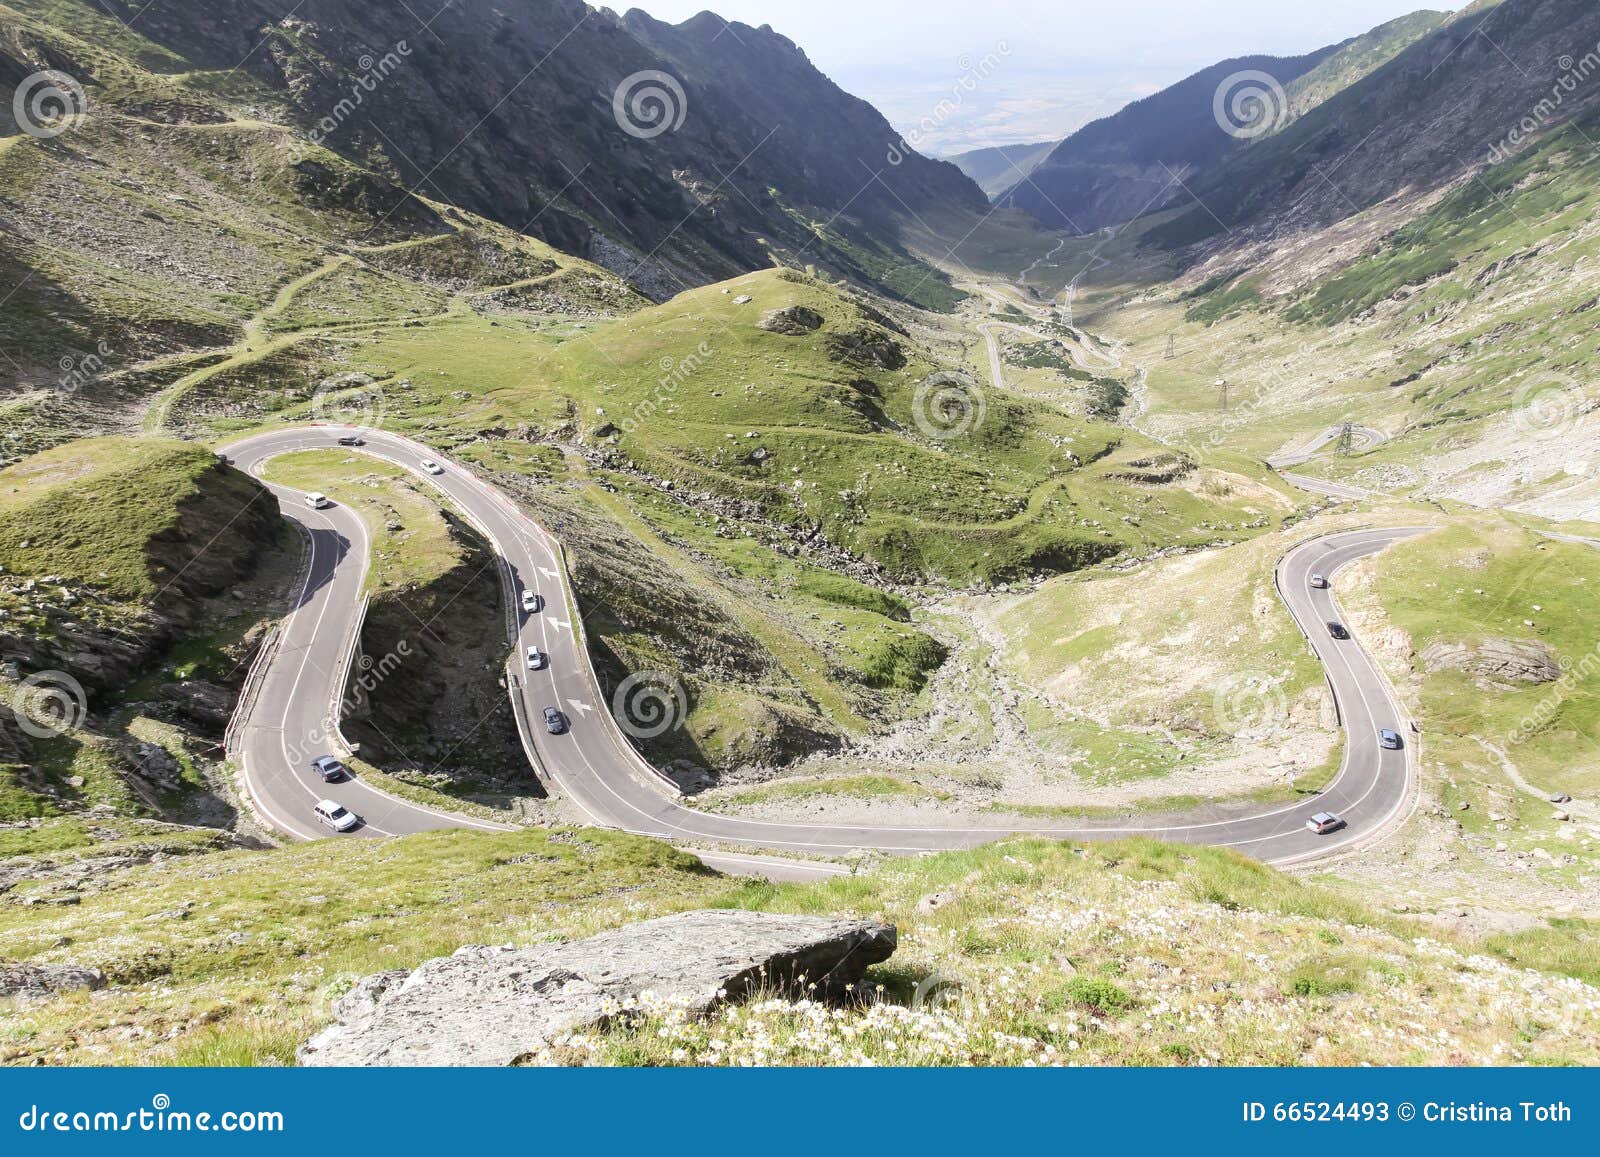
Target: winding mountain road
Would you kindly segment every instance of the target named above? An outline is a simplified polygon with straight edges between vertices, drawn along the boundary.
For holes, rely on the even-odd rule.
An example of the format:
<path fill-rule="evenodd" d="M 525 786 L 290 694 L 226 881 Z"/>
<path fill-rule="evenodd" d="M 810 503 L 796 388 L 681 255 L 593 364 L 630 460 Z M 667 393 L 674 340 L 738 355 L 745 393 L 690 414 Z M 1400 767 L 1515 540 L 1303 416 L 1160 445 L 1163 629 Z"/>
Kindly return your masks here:
<path fill-rule="evenodd" d="M 1339 439 L 1343 428 L 1336 425 L 1323 429 L 1309 439 L 1267 459 L 1267 464 L 1275 469 L 1280 469 L 1305 464 L 1314 458 L 1327 446 Z M 1351 427 L 1353 451 L 1364 451 L 1374 449 L 1388 440 L 1388 435 L 1376 428 L 1356 425 Z"/>
<path fill-rule="evenodd" d="M 1373 493 L 1360 487 L 1295 472 L 1287 468 L 1308 463 L 1320 455 L 1325 448 L 1341 436 L 1341 425 L 1326 428 L 1307 440 L 1266 459 L 1266 464 L 1292 485 L 1302 490 L 1340 501 L 1358 502 L 1371 497 Z M 1359 452 L 1374 449 L 1388 440 L 1388 435 L 1374 427 L 1352 426 L 1353 449 Z"/>
<path fill-rule="evenodd" d="M 559 542 L 493 486 L 444 456 L 395 434 L 367 430 L 359 452 L 398 465 L 434 487 L 490 540 L 515 591 L 535 589 L 547 600 L 542 613 L 517 613 L 508 691 L 525 727 L 524 742 L 536 771 L 597 825 L 659 838 L 830 857 L 864 848 L 897 854 L 966 848 L 1019 832 L 1061 839 L 1092 839 L 1136 835 L 1237 848 L 1257 859 L 1284 864 L 1332 853 L 1373 837 L 1402 816 L 1412 796 L 1417 768 L 1411 750 L 1385 751 L 1376 741 L 1379 728 L 1408 731 L 1389 686 L 1357 641 L 1332 639 L 1324 623 L 1340 617 L 1331 591 L 1310 586 L 1313 573 L 1332 577 L 1344 566 L 1427 528 L 1373 529 L 1313 540 L 1291 550 L 1277 568 L 1279 592 L 1326 668 L 1348 735 L 1343 765 L 1329 789 L 1301 803 L 1248 810 L 1217 806 L 1163 820 L 928 826 L 813 825 L 713 815 L 686 807 L 675 787 L 640 757 L 615 722 L 593 672 Z M 328 835 L 311 814 L 316 799 L 331 798 L 363 817 L 366 834 L 397 835 L 447 827 L 498 828 L 498 824 L 412 805 L 356 779 L 325 786 L 308 765 L 316 755 L 344 750 L 336 725 L 350 657 L 361 622 L 368 544 L 361 518 L 341 505 L 314 511 L 300 492 L 273 485 L 286 516 L 305 528 L 311 545 L 304 585 L 233 731 L 248 791 L 265 819 L 295 838 Z M 301 427 L 254 436 L 221 451 L 240 467 L 259 476 L 268 458 L 298 450 L 334 448 L 343 428 Z M 1339 812 L 1349 825 L 1334 835 L 1318 836 L 1305 830 L 1306 817 L 1318 809 Z M 566 734 L 546 735 L 541 716 L 554 705 L 572 721 Z M 551 657 L 545 671 L 527 671 L 517 659 L 534 644 Z M 444 465 L 442 476 L 422 472 L 425 457 Z M 711 853 L 705 858 L 739 860 L 740 853 Z M 403 665 L 387 677 L 407 677 Z"/>

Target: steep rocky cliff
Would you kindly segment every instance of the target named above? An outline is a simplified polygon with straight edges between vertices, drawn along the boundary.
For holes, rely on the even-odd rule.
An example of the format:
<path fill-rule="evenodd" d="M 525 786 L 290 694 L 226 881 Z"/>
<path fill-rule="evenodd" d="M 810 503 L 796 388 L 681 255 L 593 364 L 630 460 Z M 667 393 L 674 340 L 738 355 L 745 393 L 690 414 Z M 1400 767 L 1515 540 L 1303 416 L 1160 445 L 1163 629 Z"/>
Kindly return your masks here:
<path fill-rule="evenodd" d="M 878 112 L 828 81 L 794 44 L 768 27 L 756 29 L 705 13 L 674 28 L 636 11 L 623 16 L 573 0 L 540 0 L 507 7 L 488 0 L 460 0 L 427 19 L 401 6 L 342 0 L 114 0 L 108 6 L 132 22 L 138 32 L 204 69 L 242 69 L 285 97 L 294 120 L 320 143 L 389 174 L 414 192 L 462 206 L 613 268 L 659 296 L 770 263 L 775 251 L 871 281 L 852 243 L 885 247 L 907 265 L 915 263 L 898 245 L 898 223 L 934 205 L 961 207 L 976 216 L 986 209 L 982 192 L 953 166 L 894 152 L 898 137 Z M 849 243 L 822 239 L 809 221 L 834 219 L 860 231 Z"/>

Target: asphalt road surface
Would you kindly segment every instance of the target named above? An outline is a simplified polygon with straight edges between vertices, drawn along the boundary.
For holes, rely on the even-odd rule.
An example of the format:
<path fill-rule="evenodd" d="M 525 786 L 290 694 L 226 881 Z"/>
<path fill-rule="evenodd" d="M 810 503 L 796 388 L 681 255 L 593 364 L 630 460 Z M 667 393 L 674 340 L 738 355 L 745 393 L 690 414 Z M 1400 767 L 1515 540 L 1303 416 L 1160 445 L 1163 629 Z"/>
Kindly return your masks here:
<path fill-rule="evenodd" d="M 1325 624 L 1340 617 L 1331 591 L 1311 587 L 1313 573 L 1333 578 L 1344 566 L 1427 528 L 1376 529 L 1342 534 L 1300 545 L 1283 558 L 1278 573 L 1280 592 L 1326 669 L 1348 733 L 1343 766 L 1327 791 L 1299 803 L 1251 809 L 1218 806 L 1167 818 L 1063 824 L 905 827 L 806 824 L 717 816 L 693 810 L 630 746 L 601 695 L 566 586 L 559 543 L 495 488 L 444 456 L 396 435 L 367 430 L 361 452 L 400 466 L 439 490 L 494 544 L 516 591 L 534 590 L 545 598 L 542 612 L 516 614 L 516 655 L 535 645 L 551 658 L 545 671 L 527 671 L 519 661 L 510 691 L 526 719 L 537 772 L 597 825 L 677 841 L 830 857 L 860 849 L 913 853 L 970 847 L 1021 831 L 1062 840 L 1138 836 L 1232 847 L 1260 860 L 1283 863 L 1325 855 L 1369 839 L 1405 814 L 1416 776 L 1408 727 L 1383 677 L 1356 640 L 1333 640 Z M 274 486 L 286 515 L 306 528 L 312 547 L 304 588 L 237 728 L 237 742 L 250 792 L 264 817 L 293 837 L 330 835 L 311 814 L 316 800 L 329 797 L 361 815 L 367 835 L 395 835 L 445 827 L 494 825 L 405 803 L 357 780 L 325 786 L 309 768 L 312 757 L 344 750 L 333 721 L 346 684 L 345 663 L 359 625 L 368 548 L 362 520 L 340 506 L 314 511 L 299 492 Z M 259 435 L 223 450 L 240 468 L 257 473 L 268 457 L 297 450 L 335 447 L 342 427 L 301 427 Z M 1339 813 L 1348 826 L 1324 837 L 1305 830 L 1306 818 L 1322 809 Z M 555 706 L 570 718 L 570 729 L 558 736 L 545 733 L 542 714 Z M 1390 728 L 1408 737 L 1403 751 L 1382 750 L 1378 729 Z M 424 457 L 444 465 L 439 477 L 421 471 Z M 709 855 L 735 862 L 742 856 L 724 851 Z"/>
<path fill-rule="evenodd" d="M 1342 501 L 1360 501 L 1372 496 L 1370 492 L 1360 488 L 1323 479 L 1284 470 L 1278 472 L 1280 477 L 1301 490 Z"/>
<path fill-rule="evenodd" d="M 1341 436 L 1342 426 L 1333 426 L 1325 429 L 1298 446 L 1267 459 L 1267 464 L 1276 469 L 1306 464 Z M 1352 449 L 1359 452 L 1374 449 L 1388 440 L 1388 435 L 1374 428 L 1363 426 L 1352 426 Z"/>

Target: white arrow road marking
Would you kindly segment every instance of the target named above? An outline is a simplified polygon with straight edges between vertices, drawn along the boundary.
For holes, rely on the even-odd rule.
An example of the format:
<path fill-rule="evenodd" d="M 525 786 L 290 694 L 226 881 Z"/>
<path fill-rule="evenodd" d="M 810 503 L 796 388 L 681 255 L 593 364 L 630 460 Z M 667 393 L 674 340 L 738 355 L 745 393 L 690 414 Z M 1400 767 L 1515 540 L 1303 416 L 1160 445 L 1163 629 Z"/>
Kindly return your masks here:
<path fill-rule="evenodd" d="M 566 620 L 552 618 L 548 620 L 558 629 L 570 629 L 570 625 Z"/>
<path fill-rule="evenodd" d="M 537 568 L 540 574 L 550 580 L 554 580 L 559 576 L 555 570 L 541 566 Z"/>
<path fill-rule="evenodd" d="M 586 716 L 594 709 L 591 705 L 585 702 L 570 698 L 566 701 L 582 715 Z"/>

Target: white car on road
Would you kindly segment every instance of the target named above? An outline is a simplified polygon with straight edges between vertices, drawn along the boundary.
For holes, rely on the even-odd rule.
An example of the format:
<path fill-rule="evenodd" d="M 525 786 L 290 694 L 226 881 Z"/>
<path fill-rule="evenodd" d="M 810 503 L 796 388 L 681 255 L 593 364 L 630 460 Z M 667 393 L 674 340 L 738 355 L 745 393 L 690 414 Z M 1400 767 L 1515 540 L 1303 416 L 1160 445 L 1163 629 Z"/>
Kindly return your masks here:
<path fill-rule="evenodd" d="M 536 647 L 529 647 L 527 653 L 526 659 L 528 670 L 542 670 L 548 665 L 548 657 Z"/>
<path fill-rule="evenodd" d="M 332 506 L 332 502 L 324 494 L 314 492 L 306 494 L 304 500 L 307 505 L 314 509 L 325 509 Z"/>
<path fill-rule="evenodd" d="M 331 800 L 321 800 L 313 807 L 318 821 L 338 832 L 349 832 L 361 823 L 359 817 L 341 805 Z"/>
<path fill-rule="evenodd" d="M 521 602 L 523 611 L 529 613 L 537 613 L 542 610 L 543 602 L 542 597 L 536 592 L 524 589 L 522 593 Z"/>
<path fill-rule="evenodd" d="M 431 459 L 423 459 L 420 464 L 421 468 L 427 473 L 434 476 L 441 475 L 445 472 L 443 467 L 438 463 Z"/>

